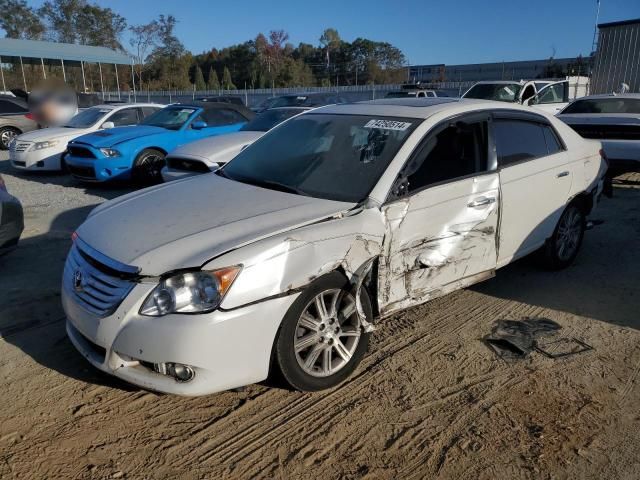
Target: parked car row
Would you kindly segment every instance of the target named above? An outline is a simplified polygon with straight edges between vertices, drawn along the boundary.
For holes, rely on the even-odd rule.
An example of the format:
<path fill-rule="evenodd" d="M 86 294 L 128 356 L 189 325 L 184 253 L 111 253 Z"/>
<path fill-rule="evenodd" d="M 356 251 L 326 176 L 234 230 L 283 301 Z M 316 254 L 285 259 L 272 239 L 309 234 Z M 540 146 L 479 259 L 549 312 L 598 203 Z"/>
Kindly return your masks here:
<path fill-rule="evenodd" d="M 324 106 L 299 113 L 281 111 L 290 118 L 264 134 L 257 129 L 209 138 L 180 148 L 168 157 L 201 164 L 196 169 L 210 170 L 214 163 L 223 164 L 213 173 L 159 185 L 106 202 L 94 209 L 77 231 L 64 270 L 61 293 L 69 339 L 94 367 L 144 388 L 183 395 L 202 395 L 262 381 L 276 368 L 294 388 L 310 391 L 333 387 L 348 378 L 365 355 L 371 333 L 380 318 L 492 277 L 499 268 L 535 251 L 550 269 L 568 267 L 579 252 L 589 215 L 598 202 L 607 165 L 599 141 L 584 139 L 556 117 L 515 103 L 446 98 L 402 99 Z M 69 162 L 84 158 L 88 169 L 101 157 L 127 158 L 152 146 L 151 139 L 203 131 L 200 106 L 173 105 L 148 117 L 143 126 L 101 130 L 71 142 Z M 230 162 L 223 152 L 238 153 Z M 218 159 L 209 150 L 220 149 Z"/>

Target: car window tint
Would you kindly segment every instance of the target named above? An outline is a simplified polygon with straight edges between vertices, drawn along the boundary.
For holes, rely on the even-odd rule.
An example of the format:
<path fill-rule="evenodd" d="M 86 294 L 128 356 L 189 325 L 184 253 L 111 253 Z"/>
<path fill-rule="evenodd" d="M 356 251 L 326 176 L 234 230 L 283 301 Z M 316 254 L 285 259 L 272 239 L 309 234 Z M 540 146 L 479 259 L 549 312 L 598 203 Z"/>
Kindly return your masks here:
<path fill-rule="evenodd" d="M 539 123 L 517 120 L 497 120 L 494 124 L 494 132 L 499 166 L 505 166 L 513 163 L 548 155 L 547 145 L 542 127 Z"/>
<path fill-rule="evenodd" d="M 113 122 L 115 126 L 123 126 L 134 125 L 138 123 L 138 118 L 136 108 L 129 108 L 120 110 L 111 115 L 107 120 L 108 121 Z"/>
<path fill-rule="evenodd" d="M 562 113 L 565 114 L 577 114 L 600 113 L 617 113 L 640 114 L 640 99 L 617 97 L 600 98 L 577 100 L 570 104 Z"/>
<path fill-rule="evenodd" d="M 544 135 L 547 147 L 547 151 L 549 155 L 557 153 L 563 150 L 563 149 L 555 133 L 550 126 L 542 126 L 542 128 Z"/>
<path fill-rule="evenodd" d="M 535 104 L 541 104 L 560 103 L 565 102 L 567 83 L 563 82 L 558 84 L 552 85 L 542 90 L 536 100 Z"/>
<path fill-rule="evenodd" d="M 468 123 L 458 122 L 449 126 L 435 135 L 428 137 L 418 150 L 415 157 L 410 160 L 401 175 L 408 179 L 408 191 L 413 192 L 430 185 L 485 171 L 487 167 L 487 122 Z"/>
<path fill-rule="evenodd" d="M 159 108 L 149 107 L 141 107 L 143 118 L 145 118 L 149 116 L 159 110 Z"/>
<path fill-rule="evenodd" d="M 24 113 L 28 112 L 28 108 L 22 106 L 18 104 L 8 100 L 0 100 L 0 114 L 20 113 Z"/>
<path fill-rule="evenodd" d="M 222 108 L 217 109 L 208 109 L 202 112 L 201 116 L 208 126 L 212 127 L 216 126 L 233 125 L 231 124 L 243 123 L 247 121 L 247 119 L 239 113 L 234 110 Z"/>

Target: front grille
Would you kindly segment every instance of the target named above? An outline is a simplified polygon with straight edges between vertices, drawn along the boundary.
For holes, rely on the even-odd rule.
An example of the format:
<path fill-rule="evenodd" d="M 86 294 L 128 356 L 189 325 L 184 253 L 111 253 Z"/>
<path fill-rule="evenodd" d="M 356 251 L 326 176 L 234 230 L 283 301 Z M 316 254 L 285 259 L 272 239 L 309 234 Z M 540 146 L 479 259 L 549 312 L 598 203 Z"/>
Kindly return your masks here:
<path fill-rule="evenodd" d="M 26 161 L 21 161 L 15 160 L 11 162 L 16 166 L 21 167 L 26 167 Z"/>
<path fill-rule="evenodd" d="M 72 330 L 74 335 L 86 349 L 90 350 L 96 357 L 96 360 L 101 363 L 105 361 L 106 355 L 106 349 L 96 344 L 84 335 L 76 328 L 71 324 L 68 325 Z"/>
<path fill-rule="evenodd" d="M 575 124 L 570 126 L 583 138 L 605 140 L 640 140 L 640 126 L 636 125 L 602 125 L 580 124 Z"/>
<path fill-rule="evenodd" d="M 70 155 L 75 157 L 82 158 L 90 158 L 94 159 L 96 158 L 92 151 L 84 147 L 68 145 L 68 151 Z"/>
<path fill-rule="evenodd" d="M 67 168 L 72 175 L 84 179 L 90 179 L 95 180 L 96 178 L 95 171 L 93 167 L 76 166 L 67 164 Z"/>
<path fill-rule="evenodd" d="M 206 164 L 197 160 L 177 158 L 172 157 L 167 159 L 167 166 L 172 169 L 193 172 L 202 173 L 206 173 L 210 172 L 210 171 Z"/>
<path fill-rule="evenodd" d="M 72 247 L 67 259 L 64 270 L 63 278 L 66 288 L 74 297 L 79 305 L 91 313 L 101 318 L 114 312 L 134 286 L 133 275 L 130 273 L 118 271 L 94 258 L 80 248 L 76 242 Z"/>
<path fill-rule="evenodd" d="M 31 143 L 25 142 L 12 142 L 11 146 L 10 147 L 10 151 L 17 152 L 23 152 L 29 149 L 31 145 Z"/>

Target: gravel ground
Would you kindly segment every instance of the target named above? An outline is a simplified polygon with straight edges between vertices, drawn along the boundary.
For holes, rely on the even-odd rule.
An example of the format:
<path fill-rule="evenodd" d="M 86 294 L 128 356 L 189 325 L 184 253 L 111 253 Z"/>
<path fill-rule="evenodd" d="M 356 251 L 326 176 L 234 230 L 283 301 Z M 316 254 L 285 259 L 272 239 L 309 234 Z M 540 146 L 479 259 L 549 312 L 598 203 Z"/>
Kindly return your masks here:
<path fill-rule="evenodd" d="M 614 199 L 605 199 L 594 217 L 605 221 L 586 234 L 584 245 L 574 265 L 560 272 L 544 272 L 529 258 L 500 270 L 495 278 L 385 319 L 373 335 L 369 353 L 348 381 L 329 391 L 304 394 L 273 385 L 252 385 L 240 392 L 228 392 L 197 398 L 183 398 L 142 391 L 92 369 L 67 340 L 59 295 L 60 278 L 72 232 L 96 203 L 128 191 L 121 187 L 104 188 L 84 187 L 63 176 L 18 176 L 0 159 L 0 170 L 11 192 L 25 202 L 26 229 L 18 249 L 0 260 L 0 478 L 62 478 L 315 479 L 319 478 L 364 479 L 634 479 L 640 478 L 640 288 L 637 281 L 640 268 L 640 190 L 637 175 L 616 186 Z M 576 338 L 594 347 L 591 351 L 555 360 L 535 352 L 528 359 L 509 363 L 497 358 L 482 341 L 498 319 L 521 320 L 527 318 L 547 318 L 560 323 L 563 337 Z"/>

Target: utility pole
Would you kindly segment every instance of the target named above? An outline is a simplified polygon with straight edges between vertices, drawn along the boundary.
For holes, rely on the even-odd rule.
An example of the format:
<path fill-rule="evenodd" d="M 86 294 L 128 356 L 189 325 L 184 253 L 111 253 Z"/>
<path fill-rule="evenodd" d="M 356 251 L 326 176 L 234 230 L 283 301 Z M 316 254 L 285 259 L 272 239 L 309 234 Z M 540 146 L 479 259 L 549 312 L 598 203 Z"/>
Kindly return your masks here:
<path fill-rule="evenodd" d="M 597 4 L 596 17 L 595 21 L 593 38 L 592 43 L 592 47 L 591 51 L 592 55 L 596 52 L 598 35 L 597 36 L 598 31 L 598 27 L 600 8 L 600 0 L 597 0 Z"/>

